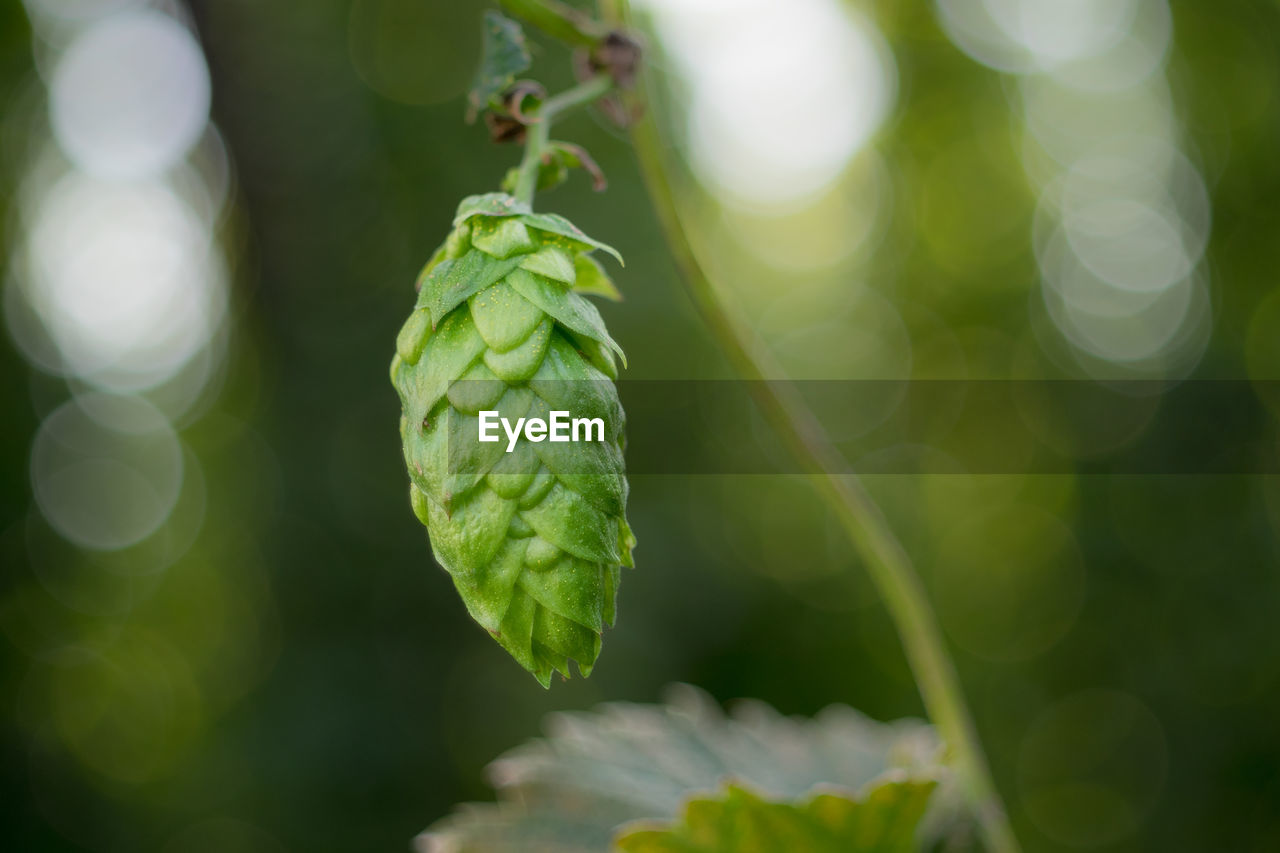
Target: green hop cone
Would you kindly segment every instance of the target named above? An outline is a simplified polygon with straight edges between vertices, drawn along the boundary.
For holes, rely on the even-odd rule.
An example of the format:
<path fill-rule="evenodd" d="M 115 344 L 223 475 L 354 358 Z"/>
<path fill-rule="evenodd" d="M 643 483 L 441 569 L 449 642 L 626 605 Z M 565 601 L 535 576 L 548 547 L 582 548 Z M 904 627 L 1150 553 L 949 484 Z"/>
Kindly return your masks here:
<path fill-rule="evenodd" d="M 460 205 L 452 233 L 420 274 L 418 303 L 399 333 L 390 376 L 402 402 L 401 433 L 414 512 L 427 528 L 436 560 L 449 572 L 471 616 L 546 687 L 554 670 L 569 677 L 568 660 L 575 660 L 583 676 L 588 675 L 600 651 L 603 628 L 613 623 L 621 566 L 631 566 L 634 538 L 624 516 L 628 488 L 622 456 L 624 416 L 614 383 L 622 351 L 608 333 L 596 308 L 580 294 L 617 295 L 610 280 L 589 253 L 599 248 L 617 257 L 616 251 L 588 237 L 561 216 L 535 213 L 509 195 L 498 193 L 466 198 Z M 497 441 L 480 442 L 480 416 L 491 410 L 514 426 L 519 418 L 549 418 L 554 410 L 604 423 L 593 441 L 531 441 L 522 434 L 511 448 L 504 428 L 496 426 Z"/>

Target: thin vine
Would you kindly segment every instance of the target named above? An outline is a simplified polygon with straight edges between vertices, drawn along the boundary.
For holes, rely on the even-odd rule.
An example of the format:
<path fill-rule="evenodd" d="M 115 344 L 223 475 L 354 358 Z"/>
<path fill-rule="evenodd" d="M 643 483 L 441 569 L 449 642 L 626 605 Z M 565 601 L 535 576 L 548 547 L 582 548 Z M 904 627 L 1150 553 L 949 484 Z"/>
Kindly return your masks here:
<path fill-rule="evenodd" d="M 613 79 L 601 73 L 564 92 L 545 100 L 539 108 L 533 112 L 526 134 L 525 149 L 517 174 L 514 193 L 516 199 L 526 204 L 531 204 L 536 191 L 539 175 L 550 139 L 549 135 L 552 122 L 558 117 L 578 107 L 592 103 L 607 94 L 613 87 Z"/>
<path fill-rule="evenodd" d="M 641 69 L 636 97 L 641 105 L 640 116 L 631 129 L 631 138 L 647 189 L 667 243 L 687 289 L 705 322 L 740 374 L 751 383 L 762 411 L 799 459 L 816 475 L 814 480 L 865 564 L 894 622 L 929 715 L 951 751 L 953 763 L 989 849 L 995 853 L 1017 853 L 1020 849 L 992 777 L 954 666 L 924 588 L 910 558 L 881 511 L 830 440 L 822 424 L 790 382 L 772 354 L 740 312 L 735 303 L 703 268 L 686 234 L 663 152 L 665 148 L 652 109 L 645 109 L 652 86 L 647 69 Z M 602 3 L 602 13 L 614 6 L 620 27 L 632 26 L 628 2 Z"/>

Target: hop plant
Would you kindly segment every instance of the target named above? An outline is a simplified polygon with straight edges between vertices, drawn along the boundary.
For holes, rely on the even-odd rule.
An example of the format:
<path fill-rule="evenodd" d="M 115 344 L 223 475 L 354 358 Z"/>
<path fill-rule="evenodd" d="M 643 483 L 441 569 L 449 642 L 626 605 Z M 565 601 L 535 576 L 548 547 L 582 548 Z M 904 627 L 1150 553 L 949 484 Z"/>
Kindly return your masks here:
<path fill-rule="evenodd" d="M 471 616 L 546 688 L 554 671 L 568 678 L 571 658 L 585 678 L 599 655 L 603 628 L 613 623 L 621 566 L 631 566 L 635 541 L 624 515 L 628 492 L 623 460 L 624 415 L 614 383 L 622 350 L 609 335 L 597 310 L 581 293 L 616 296 L 616 290 L 590 252 L 601 249 L 621 259 L 613 249 L 590 238 L 561 216 L 536 213 L 510 195 L 496 192 L 463 200 L 449 236 L 420 274 L 418 302 L 398 335 L 390 376 L 402 402 L 401 434 L 413 509 L 428 531 L 434 557 L 449 573 Z M 495 442 L 479 441 L 480 411 L 494 411 L 513 424 L 520 418 L 546 418 L 556 409 L 604 422 L 604 441 L 532 442 L 522 435 L 509 453 L 507 437 Z"/>

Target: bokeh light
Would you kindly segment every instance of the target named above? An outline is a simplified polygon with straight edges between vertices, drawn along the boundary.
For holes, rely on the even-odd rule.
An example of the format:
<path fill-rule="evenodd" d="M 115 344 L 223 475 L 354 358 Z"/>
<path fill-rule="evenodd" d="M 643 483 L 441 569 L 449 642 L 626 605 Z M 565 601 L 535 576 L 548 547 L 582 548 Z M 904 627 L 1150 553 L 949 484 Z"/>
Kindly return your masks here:
<path fill-rule="evenodd" d="M 1244 354 L 1249 377 L 1254 380 L 1257 392 L 1267 403 L 1275 415 L 1280 418 L 1280 289 L 1276 289 L 1258 305 L 1252 314 L 1247 331 Z"/>
<path fill-rule="evenodd" d="M 129 7 L 142 6 L 147 0 L 23 0 L 35 23 L 44 24 L 79 24 L 117 12 Z"/>
<path fill-rule="evenodd" d="M 1208 277 L 1198 268 L 1210 228 L 1207 195 L 1199 172 L 1179 147 L 1180 122 L 1175 102 L 1161 71 L 1171 36 L 1166 0 L 1052 3 L 1042 0 L 938 0 L 939 15 L 951 39 L 974 59 L 997 70 L 1016 74 L 1025 125 L 1023 150 L 1026 172 L 1041 192 L 1036 245 L 1048 318 L 1080 354 L 1079 366 L 1088 374 L 1109 375 L 1113 365 L 1140 376 L 1182 375 L 1198 360 L 1204 336 L 1195 332 L 1209 322 Z"/>
<path fill-rule="evenodd" d="M 164 415 L 138 398 L 91 395 L 67 403 L 45 419 L 32 450 L 32 482 L 37 501 L 52 525 L 71 541 L 88 548 L 110 550 L 126 547 L 147 537 L 163 524 L 176 504 L 183 479 L 183 454 L 178 440 Z"/>
<path fill-rule="evenodd" d="M 206 344 L 220 321 L 226 297 L 220 266 L 210 240 L 209 225 L 163 182 L 105 182 L 72 172 L 56 184 L 42 199 L 27 242 L 25 293 L 59 348 L 67 371 L 101 386 L 121 390 L 147 388 L 169 377 Z"/>
<path fill-rule="evenodd" d="M 187 29 L 168 16 L 151 11 L 112 16 L 79 35 L 60 58 L 51 86 L 51 121 L 59 144 L 76 165 L 94 175 L 112 178 L 134 178 L 155 175 L 178 162 L 206 129 L 210 100 L 210 83 L 202 52 Z"/>
<path fill-rule="evenodd" d="M 1030 659 L 1051 649 L 1072 627 L 1084 600 L 1086 575 L 1080 550 L 1072 530 L 1059 519 L 1038 509 L 1014 505 L 975 514 L 951 530 L 938 548 L 938 564 L 933 570 L 939 613 L 946 630 L 959 646 L 984 658 L 1009 661 Z"/>
<path fill-rule="evenodd" d="M 57 670 L 50 691 L 52 723 L 71 752 L 92 769 L 113 780 L 137 783 L 153 778 L 181 756 L 198 731 L 203 711 L 200 689 L 187 661 L 163 636 L 141 631 L 129 631 L 112 643 L 109 650 L 96 659 Z"/>
<path fill-rule="evenodd" d="M 31 370 L 27 406 L 37 417 L 28 460 L 31 505 L 1 535 L 7 562 L 26 569 L 0 592 L 0 630 L 28 662 L 14 721 L 32 737 L 26 780 L 46 819 L 68 838 L 100 840 L 66 817 L 76 809 L 66 791 L 71 780 L 87 791 L 110 791 L 137 809 L 136 792 L 188 762 L 207 733 L 211 716 L 227 712 L 271 662 L 264 641 L 267 589 L 251 548 L 252 523 L 223 528 L 214 545 L 201 537 L 210 514 L 225 514 L 227 493 L 211 498 L 205 466 L 221 445 L 208 442 L 210 414 L 228 354 L 229 268 L 223 236 L 234 179 L 229 155 L 210 119 L 210 72 L 181 3 L 27 0 L 39 76 L 30 78 L 3 141 L 14 157 L 11 230 L 6 230 L 5 325 Z M 222 424 L 220 444 L 235 447 L 235 432 Z"/>
<path fill-rule="evenodd" d="M 829 185 L 882 124 L 895 98 L 896 74 L 891 54 L 873 24 L 832 0 L 751 0 L 745 3 L 726 0 L 648 0 L 640 6 L 652 12 L 664 45 L 690 89 L 688 120 L 690 155 L 699 175 L 729 197 L 749 204 L 777 206 L 808 199 Z"/>
<path fill-rule="evenodd" d="M 1019 759 L 1019 783 L 1024 804 L 1035 825 L 1056 842 L 1079 848 L 1103 847 L 1134 833 L 1164 786 L 1168 766 L 1167 743 L 1161 722 L 1142 701 L 1130 694 L 1116 690 L 1090 689 L 1065 697 L 1043 711 L 1025 734 Z"/>
<path fill-rule="evenodd" d="M 287 853 L 288 849 L 280 840 L 261 826 L 236 818 L 222 817 L 202 820 L 182 829 L 164 845 L 160 853 L 226 853 L 231 850 L 240 853 Z"/>
<path fill-rule="evenodd" d="M 979 62 L 1002 71 L 1020 72 L 1053 69 L 1074 61 L 1095 57 L 1122 41 L 1129 31 L 1141 0 L 1070 0 L 1066 2 L 1051 0 L 937 0 L 940 18 L 948 33 L 958 46 Z"/>
<path fill-rule="evenodd" d="M 351 3 L 348 30 L 348 47 L 353 67 L 365 82 L 381 96 L 400 103 L 413 104 L 437 103 L 462 95 L 471 81 L 471 66 L 478 54 L 480 33 L 478 9 L 469 3 L 456 3 L 444 8 L 412 0 L 355 0 Z"/>

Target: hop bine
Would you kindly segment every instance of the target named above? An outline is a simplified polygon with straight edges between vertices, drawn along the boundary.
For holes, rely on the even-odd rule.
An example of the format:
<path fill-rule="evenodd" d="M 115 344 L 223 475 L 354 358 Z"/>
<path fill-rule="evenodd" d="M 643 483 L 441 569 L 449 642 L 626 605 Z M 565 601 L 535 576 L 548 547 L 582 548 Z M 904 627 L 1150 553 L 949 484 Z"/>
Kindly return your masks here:
<path fill-rule="evenodd" d="M 628 490 L 623 460 L 624 416 L 614 384 L 622 352 L 583 293 L 617 297 L 612 283 L 590 253 L 598 248 L 622 260 L 613 249 L 590 238 L 561 216 L 537 213 L 507 194 L 472 196 L 461 202 L 452 233 L 420 274 L 418 302 L 398 335 L 390 376 L 402 402 L 401 432 L 413 510 L 428 530 L 435 559 L 449 572 L 471 616 L 546 687 L 554 670 L 569 677 L 568 660 L 575 660 L 582 675 L 588 675 L 599 653 L 603 628 L 613 623 L 621 566 L 631 566 L 635 540 L 624 516 Z M 510 422 L 561 411 L 604 421 L 604 441 L 568 443 L 520 439 L 509 453 L 507 441 L 479 442 L 479 412 L 494 411 Z"/>

